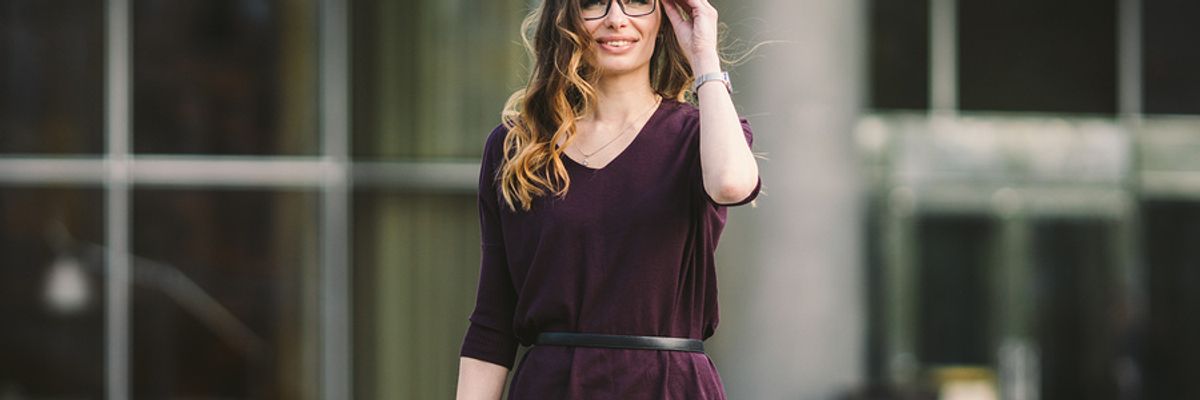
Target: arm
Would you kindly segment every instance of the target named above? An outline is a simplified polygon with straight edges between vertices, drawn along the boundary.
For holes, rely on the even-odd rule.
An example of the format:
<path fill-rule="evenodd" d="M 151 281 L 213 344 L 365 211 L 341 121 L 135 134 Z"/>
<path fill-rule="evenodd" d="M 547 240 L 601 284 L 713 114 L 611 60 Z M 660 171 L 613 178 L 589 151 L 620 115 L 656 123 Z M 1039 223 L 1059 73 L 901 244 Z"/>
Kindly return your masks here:
<path fill-rule="evenodd" d="M 456 400 L 500 400 L 505 385 L 508 372 L 508 368 L 495 364 L 468 357 L 460 357 L 460 362 Z"/>
<path fill-rule="evenodd" d="M 517 297 L 509 271 L 503 234 L 500 224 L 501 205 L 498 200 L 495 183 L 493 179 L 505 132 L 498 126 L 489 137 L 485 145 L 479 176 L 478 203 L 481 233 L 481 255 L 480 272 L 475 309 L 471 315 L 460 353 L 460 366 L 457 393 L 457 399 L 477 399 L 498 400 L 504 388 L 508 371 L 512 367 L 518 345 L 512 326 L 513 315 Z"/>
<path fill-rule="evenodd" d="M 723 85 L 714 82 L 702 86 L 696 94 L 699 100 L 700 118 L 700 154 L 703 185 L 710 198 L 722 204 L 739 202 L 749 196 L 758 184 L 758 166 L 746 140 L 731 96 Z M 698 76 L 708 73 L 721 71 L 717 48 L 717 11 L 705 0 L 685 0 L 690 12 L 685 20 L 679 6 L 670 1 L 663 1 L 666 13 L 689 59 L 694 75 Z"/>

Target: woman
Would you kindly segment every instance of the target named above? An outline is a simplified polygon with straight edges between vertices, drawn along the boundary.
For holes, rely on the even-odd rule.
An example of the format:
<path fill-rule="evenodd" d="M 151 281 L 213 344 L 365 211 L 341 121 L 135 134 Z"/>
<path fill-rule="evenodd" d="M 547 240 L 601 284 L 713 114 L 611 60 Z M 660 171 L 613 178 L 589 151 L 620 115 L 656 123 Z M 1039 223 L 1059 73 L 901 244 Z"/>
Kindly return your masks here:
<path fill-rule="evenodd" d="M 718 58 L 717 11 L 705 0 L 545 0 L 525 24 L 533 29 L 534 68 L 528 86 L 511 97 L 502 123 L 486 139 L 479 183 L 479 204 L 482 233 L 482 265 L 476 305 L 462 346 L 458 399 L 500 399 L 519 344 L 529 346 L 512 378 L 509 399 L 725 399 L 724 389 L 715 366 L 702 349 L 702 341 L 713 334 L 718 323 L 714 255 L 728 207 L 754 201 L 761 188 L 747 121 L 739 120 Z M 694 91 L 699 107 L 683 102 L 688 90 Z"/>

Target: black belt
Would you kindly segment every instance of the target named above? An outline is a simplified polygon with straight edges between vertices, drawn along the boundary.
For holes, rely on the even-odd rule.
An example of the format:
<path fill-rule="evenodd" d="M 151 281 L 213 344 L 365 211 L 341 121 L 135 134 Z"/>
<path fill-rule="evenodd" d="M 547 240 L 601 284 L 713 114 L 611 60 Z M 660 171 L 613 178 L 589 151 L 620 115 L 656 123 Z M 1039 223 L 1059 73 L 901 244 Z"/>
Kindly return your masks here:
<path fill-rule="evenodd" d="M 704 353 L 703 341 L 696 339 L 669 337 L 601 334 L 558 332 L 542 332 L 538 336 L 534 345 L 576 346 L 587 347 L 633 349 L 679 351 Z"/>

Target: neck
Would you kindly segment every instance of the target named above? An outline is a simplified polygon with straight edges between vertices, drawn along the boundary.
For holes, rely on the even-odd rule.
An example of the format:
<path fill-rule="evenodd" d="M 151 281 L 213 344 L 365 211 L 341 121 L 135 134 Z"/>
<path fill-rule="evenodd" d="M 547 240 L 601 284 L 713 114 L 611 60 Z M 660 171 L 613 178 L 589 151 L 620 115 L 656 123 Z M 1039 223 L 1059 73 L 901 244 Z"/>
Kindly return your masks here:
<path fill-rule="evenodd" d="M 637 118 L 646 111 L 647 107 L 655 101 L 656 97 L 648 78 L 650 72 L 646 69 L 632 73 L 617 75 L 608 75 L 601 79 L 596 86 L 598 98 L 593 111 L 595 120 L 599 121 L 619 123 L 633 118 Z"/>

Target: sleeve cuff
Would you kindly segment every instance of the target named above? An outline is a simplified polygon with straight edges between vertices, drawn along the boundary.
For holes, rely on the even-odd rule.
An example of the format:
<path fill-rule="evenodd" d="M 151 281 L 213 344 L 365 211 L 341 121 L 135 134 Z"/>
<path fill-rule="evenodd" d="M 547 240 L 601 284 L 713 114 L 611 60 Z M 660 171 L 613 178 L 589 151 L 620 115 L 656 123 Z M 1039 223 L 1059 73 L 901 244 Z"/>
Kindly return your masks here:
<path fill-rule="evenodd" d="M 511 370 L 515 360 L 519 343 L 515 337 L 510 334 L 472 322 L 467 330 L 460 353 L 460 356 L 473 358 L 502 366 Z"/>
<path fill-rule="evenodd" d="M 729 207 L 738 206 L 750 203 L 751 201 L 755 200 L 759 193 L 762 185 L 761 176 L 759 176 L 755 187 L 745 198 L 739 201 L 732 203 L 723 204 L 717 202 L 705 193 L 706 197 L 715 205 L 723 207 Z"/>

